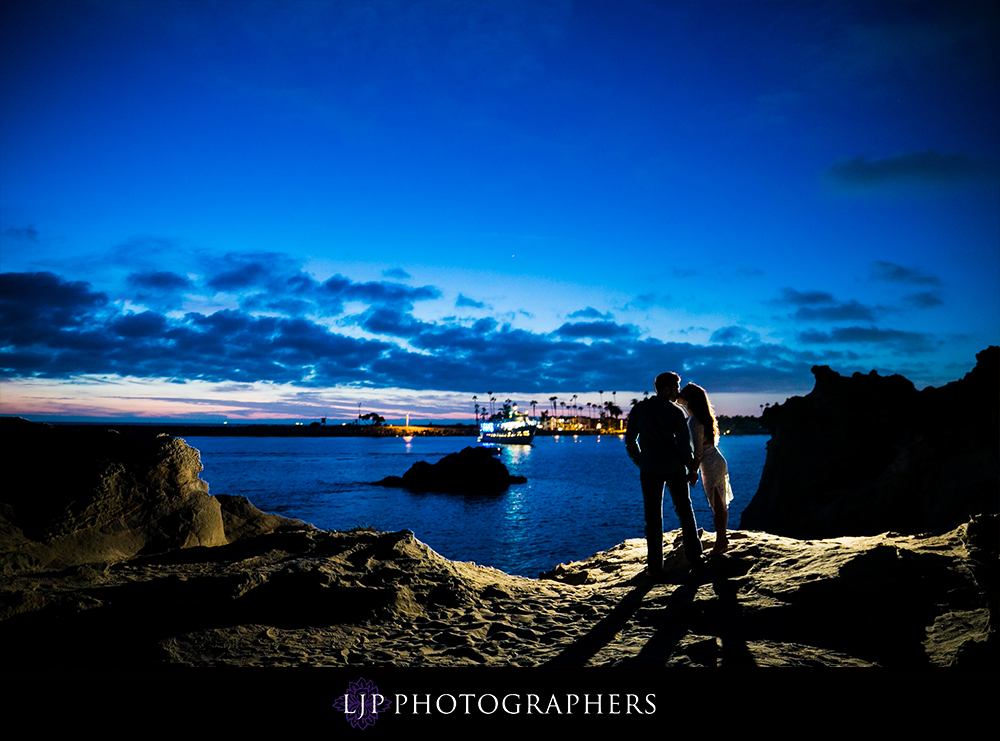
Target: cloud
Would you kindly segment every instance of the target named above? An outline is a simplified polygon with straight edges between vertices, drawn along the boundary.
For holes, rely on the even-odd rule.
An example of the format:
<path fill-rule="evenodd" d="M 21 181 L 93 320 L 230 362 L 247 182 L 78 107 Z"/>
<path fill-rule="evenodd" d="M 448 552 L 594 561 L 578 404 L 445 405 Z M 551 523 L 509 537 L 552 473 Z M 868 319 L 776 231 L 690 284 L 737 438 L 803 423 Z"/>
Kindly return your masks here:
<path fill-rule="evenodd" d="M 302 272 L 269 275 L 267 286 L 242 299 L 241 307 L 177 315 L 158 311 L 131 312 L 83 282 L 69 281 L 51 273 L 0 274 L 0 366 L 6 377 L 78 378 L 88 374 L 233 383 L 285 383 L 314 388 L 344 384 L 477 393 L 500 384 L 514 392 L 553 394 L 569 388 L 647 388 L 657 373 L 672 369 L 716 391 L 746 390 L 799 392 L 812 386 L 809 370 L 819 352 L 762 344 L 754 331 L 732 326 L 715 332 L 711 345 L 664 342 L 654 338 L 640 339 L 638 327 L 602 319 L 567 322 L 551 333 L 535 333 L 487 317 L 472 321 L 453 318 L 431 322 L 413 317 L 412 304 L 442 295 L 434 286 L 414 287 L 388 282 L 356 283 L 339 274 L 321 283 Z M 365 311 L 338 320 L 341 327 L 359 328 L 378 337 L 372 340 L 349 335 L 315 317 L 324 296 L 332 296 L 328 304 L 368 301 Z M 136 273 L 132 284 L 180 285 L 171 277 Z M 246 306 L 268 307 L 274 315 L 254 314 Z M 588 316 L 601 313 L 589 307 L 578 313 Z"/>
<path fill-rule="evenodd" d="M 911 308 L 920 309 L 932 308 L 938 306 L 943 305 L 943 300 L 936 295 L 929 292 L 919 292 L 921 293 L 910 294 L 903 297 L 903 301 Z"/>
<path fill-rule="evenodd" d="M 455 307 L 464 307 L 482 309 L 486 306 L 483 302 L 480 302 L 467 297 L 460 293 L 455 303 Z"/>
<path fill-rule="evenodd" d="M 925 152 L 903 154 L 893 157 L 870 161 L 861 156 L 836 163 L 827 169 L 826 176 L 831 182 L 850 190 L 863 190 L 898 184 L 914 184 L 945 185 L 997 178 L 998 169 L 995 164 L 958 154 L 949 155 L 930 150 Z"/>
<path fill-rule="evenodd" d="M 271 274 L 266 265 L 256 262 L 242 265 L 214 276 L 207 281 L 207 285 L 218 291 L 227 292 L 233 292 L 264 284 L 269 279 Z"/>
<path fill-rule="evenodd" d="M 164 316 L 151 311 L 147 311 L 138 314 L 132 313 L 123 315 L 112 321 L 110 325 L 111 329 L 121 337 L 134 339 L 147 338 L 159 338 L 167 328 L 168 324 Z"/>
<path fill-rule="evenodd" d="M 128 283 L 138 288 L 167 291 L 189 289 L 193 284 L 189 278 L 170 271 L 147 271 L 145 272 L 137 272 L 129 274 L 126 279 Z"/>
<path fill-rule="evenodd" d="M 28 242 L 39 243 L 39 232 L 35 229 L 33 225 L 28 225 L 30 226 L 19 228 L 10 227 L 4 231 L 4 235 L 13 239 Z"/>
<path fill-rule="evenodd" d="M 411 287 L 404 284 L 387 281 L 358 283 L 338 273 L 321 283 L 282 256 L 265 256 L 269 259 L 250 260 L 241 262 L 238 267 L 215 275 L 206 284 L 213 289 L 242 294 L 239 301 L 241 309 L 250 312 L 259 311 L 300 315 L 311 313 L 326 316 L 336 316 L 342 313 L 346 302 L 356 302 L 404 311 L 412 310 L 414 302 L 439 298 L 442 292 L 434 286 Z"/>
<path fill-rule="evenodd" d="M 827 292 L 818 290 L 802 292 L 789 287 L 781 288 L 781 297 L 772 301 L 772 303 L 779 304 L 786 304 L 800 306 L 806 306 L 820 304 L 831 304 L 837 302 L 833 295 Z"/>
<path fill-rule="evenodd" d="M 622 339 L 637 336 L 639 331 L 632 325 L 620 325 L 611 321 L 594 321 L 588 322 L 565 323 L 553 332 L 554 336 L 571 339 L 589 338 L 602 339 L 610 339 L 615 338 Z"/>
<path fill-rule="evenodd" d="M 609 312 L 602 313 L 592 307 L 587 306 L 585 309 L 575 311 L 567 315 L 567 318 L 598 319 L 608 321 L 613 320 L 613 315 Z"/>
<path fill-rule="evenodd" d="M 871 262 L 870 275 L 871 280 L 882 280 L 891 282 L 906 283 L 920 285 L 942 285 L 941 279 L 913 268 L 908 268 L 894 263 L 882 261 Z"/>
<path fill-rule="evenodd" d="M 384 278 L 391 278 L 399 280 L 411 279 L 411 275 L 401 268 L 395 267 L 381 271 Z"/>
<path fill-rule="evenodd" d="M 845 321 L 849 320 L 874 321 L 876 312 L 872 308 L 865 306 L 854 300 L 835 305 L 816 308 L 807 306 L 800 307 L 792 316 L 799 321 Z"/>
<path fill-rule="evenodd" d="M 631 306 L 641 310 L 647 310 L 655 307 L 659 307 L 671 305 L 673 300 L 671 295 L 652 292 L 636 296 L 629 304 Z"/>
<path fill-rule="evenodd" d="M 411 337 L 421 332 L 427 326 L 406 312 L 397 309 L 385 307 L 372 307 L 363 314 L 344 321 L 351 321 L 371 333 L 401 337 Z"/>
<path fill-rule="evenodd" d="M 252 288 L 263 288 L 274 285 L 285 276 L 295 274 L 300 266 L 285 254 L 268 252 L 255 253 L 228 253 L 221 258 L 212 259 L 208 271 L 209 276 L 205 284 L 218 292 L 233 293 Z"/>
<path fill-rule="evenodd" d="M 410 310 L 414 301 L 438 299 L 442 292 L 434 286 L 411 287 L 403 284 L 387 282 L 376 282 L 356 283 L 338 274 L 322 283 L 322 290 L 328 296 L 334 296 L 345 301 L 357 301 L 391 307 L 401 310 Z"/>
<path fill-rule="evenodd" d="M 759 344 L 761 340 L 760 334 L 756 331 L 750 330 L 740 326 L 729 326 L 715 331 L 711 336 L 710 341 L 714 343 L 719 343 L 741 345 L 748 345 Z"/>
<path fill-rule="evenodd" d="M 50 272 L 0 274 L 0 347 L 15 345 L 29 346 L 52 341 L 54 337 L 67 330 L 79 330 L 88 318 L 108 304 L 107 294 L 91 291 L 89 283 L 81 281 L 66 281 Z"/>
<path fill-rule="evenodd" d="M 797 306 L 797 310 L 790 316 L 797 321 L 873 321 L 880 310 L 862 304 L 855 300 L 841 302 L 828 292 L 815 290 L 802 292 L 789 287 L 781 288 L 781 296 L 770 301 L 771 304 Z"/>
<path fill-rule="evenodd" d="M 869 327 L 853 326 L 849 327 L 835 328 L 828 332 L 813 330 L 806 330 L 798 335 L 799 342 L 806 345 L 843 344 L 888 344 L 907 354 L 930 352 L 938 346 L 939 342 L 930 334 L 890 329 L 881 329 L 873 326 Z"/>

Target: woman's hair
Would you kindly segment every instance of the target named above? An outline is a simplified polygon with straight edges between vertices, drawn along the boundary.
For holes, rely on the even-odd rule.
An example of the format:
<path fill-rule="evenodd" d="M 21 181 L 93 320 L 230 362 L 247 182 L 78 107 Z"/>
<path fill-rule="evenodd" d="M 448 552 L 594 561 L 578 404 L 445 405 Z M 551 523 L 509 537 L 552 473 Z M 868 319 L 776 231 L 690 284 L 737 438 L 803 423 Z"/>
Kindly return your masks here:
<path fill-rule="evenodd" d="M 692 415 L 702 423 L 704 430 L 704 440 L 706 444 L 716 445 L 718 441 L 719 431 L 714 409 L 704 389 L 692 382 L 684 386 L 679 395 L 686 403 Z"/>

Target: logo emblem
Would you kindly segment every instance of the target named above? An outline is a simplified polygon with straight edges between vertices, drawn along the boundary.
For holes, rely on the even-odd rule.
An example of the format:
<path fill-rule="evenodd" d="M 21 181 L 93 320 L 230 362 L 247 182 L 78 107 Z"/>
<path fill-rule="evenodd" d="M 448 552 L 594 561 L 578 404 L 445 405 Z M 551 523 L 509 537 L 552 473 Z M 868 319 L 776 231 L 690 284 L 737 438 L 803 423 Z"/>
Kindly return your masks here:
<path fill-rule="evenodd" d="M 344 713 L 348 721 L 353 727 L 364 729 L 374 724 L 380 712 L 387 712 L 391 705 L 391 701 L 379 693 L 378 688 L 370 681 L 360 678 L 355 682 L 351 682 L 346 692 L 333 704 L 334 708 Z"/>

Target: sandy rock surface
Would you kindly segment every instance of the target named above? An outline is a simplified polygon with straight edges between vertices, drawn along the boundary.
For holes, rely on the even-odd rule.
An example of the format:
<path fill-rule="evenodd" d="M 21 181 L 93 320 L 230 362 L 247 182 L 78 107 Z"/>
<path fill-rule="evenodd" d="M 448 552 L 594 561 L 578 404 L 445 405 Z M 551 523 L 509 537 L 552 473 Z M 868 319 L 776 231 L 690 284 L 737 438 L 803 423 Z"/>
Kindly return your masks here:
<path fill-rule="evenodd" d="M 286 530 L 215 548 L 191 548 L 168 555 L 5 579 L 0 590 L 0 641 L 6 646 L 5 665 L 381 666 L 973 666 L 997 662 L 988 582 L 997 557 L 976 546 L 968 524 L 942 536 L 880 535 L 807 542 L 756 532 L 733 532 L 730 552 L 692 575 L 675 545 L 680 533 L 667 533 L 668 577 L 656 583 L 642 575 L 646 542 L 633 539 L 584 561 L 559 566 L 543 579 L 513 577 L 491 568 L 446 560 L 409 533 L 331 533 L 310 529 Z M 996 519 L 980 528 L 986 533 L 996 529 Z"/>

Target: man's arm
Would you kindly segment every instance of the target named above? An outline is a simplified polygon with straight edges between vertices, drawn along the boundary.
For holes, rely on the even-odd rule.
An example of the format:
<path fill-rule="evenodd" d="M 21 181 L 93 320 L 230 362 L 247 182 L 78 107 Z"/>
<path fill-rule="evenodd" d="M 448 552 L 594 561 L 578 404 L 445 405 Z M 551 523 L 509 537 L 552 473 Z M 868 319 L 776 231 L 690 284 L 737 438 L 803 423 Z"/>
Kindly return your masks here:
<path fill-rule="evenodd" d="M 641 467 L 640 462 L 640 450 L 638 442 L 639 432 L 639 424 L 635 417 L 636 408 L 634 407 L 632 411 L 629 415 L 628 420 L 625 437 L 625 445 L 628 456 L 637 467 Z"/>
<path fill-rule="evenodd" d="M 683 413 L 678 408 L 678 413 L 675 417 L 674 431 L 674 436 L 677 446 L 679 456 L 684 464 L 689 476 L 695 475 L 697 471 L 688 425 Z"/>

